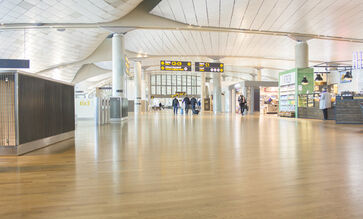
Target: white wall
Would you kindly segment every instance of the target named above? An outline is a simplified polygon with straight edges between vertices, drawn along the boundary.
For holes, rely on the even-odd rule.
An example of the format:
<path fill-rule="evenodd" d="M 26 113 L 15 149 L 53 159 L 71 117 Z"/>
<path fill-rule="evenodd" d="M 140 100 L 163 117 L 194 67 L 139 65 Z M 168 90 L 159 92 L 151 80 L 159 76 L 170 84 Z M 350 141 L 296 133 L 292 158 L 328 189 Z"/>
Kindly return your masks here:
<path fill-rule="evenodd" d="M 95 99 L 83 98 L 76 98 L 75 101 L 75 108 L 76 118 L 91 119 L 95 117 Z"/>

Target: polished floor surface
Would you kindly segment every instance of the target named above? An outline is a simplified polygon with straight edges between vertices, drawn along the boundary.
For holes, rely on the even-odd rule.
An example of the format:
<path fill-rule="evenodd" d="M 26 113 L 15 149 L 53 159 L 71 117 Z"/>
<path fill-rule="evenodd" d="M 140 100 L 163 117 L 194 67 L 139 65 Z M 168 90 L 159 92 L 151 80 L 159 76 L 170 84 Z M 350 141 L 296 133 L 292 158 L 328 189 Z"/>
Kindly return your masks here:
<path fill-rule="evenodd" d="M 353 218 L 363 218 L 363 126 L 355 125 L 337 125 L 331 121 L 283 119 L 272 116 L 239 116 L 206 114 L 197 116 L 174 116 L 168 111 L 141 115 L 137 118 L 131 117 L 128 122 L 97 127 L 91 121 L 78 121 L 75 140 L 68 141 L 19 157 L 0 157 L 0 218 L 168 218 Z"/>

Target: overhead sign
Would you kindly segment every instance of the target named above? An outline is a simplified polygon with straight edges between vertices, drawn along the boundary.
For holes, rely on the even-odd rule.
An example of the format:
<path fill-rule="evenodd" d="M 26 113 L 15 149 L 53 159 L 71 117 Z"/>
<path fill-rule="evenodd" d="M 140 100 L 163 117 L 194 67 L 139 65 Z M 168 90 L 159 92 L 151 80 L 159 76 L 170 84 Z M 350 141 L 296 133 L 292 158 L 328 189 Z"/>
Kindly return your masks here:
<path fill-rule="evenodd" d="M 30 66 L 30 61 L 28 60 L 12 59 L 0 59 L 0 68 L 29 68 Z"/>
<path fill-rule="evenodd" d="M 224 64 L 222 63 L 218 63 L 200 62 L 195 62 L 195 71 L 198 72 L 224 72 Z"/>
<path fill-rule="evenodd" d="M 173 97 L 171 98 L 178 97 L 186 96 L 186 92 L 175 92 L 175 94 L 170 96 Z"/>
<path fill-rule="evenodd" d="M 160 61 L 160 70 L 165 71 L 191 71 L 191 62 L 189 61 L 167 61 L 164 60 Z"/>

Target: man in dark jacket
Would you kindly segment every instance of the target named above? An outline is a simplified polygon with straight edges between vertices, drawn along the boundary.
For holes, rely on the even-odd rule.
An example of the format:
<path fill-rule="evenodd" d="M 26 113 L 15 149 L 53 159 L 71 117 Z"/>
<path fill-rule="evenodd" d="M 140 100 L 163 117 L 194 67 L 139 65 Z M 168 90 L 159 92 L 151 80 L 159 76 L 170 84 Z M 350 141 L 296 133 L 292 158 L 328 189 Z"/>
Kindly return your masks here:
<path fill-rule="evenodd" d="M 187 115 L 188 114 L 189 104 L 190 106 L 190 101 L 189 97 L 186 96 L 183 100 L 183 102 L 185 105 L 185 114 Z"/>
<path fill-rule="evenodd" d="M 172 102 L 173 110 L 174 108 L 174 114 L 175 116 L 178 112 L 179 102 L 177 98 L 175 97 Z"/>
<path fill-rule="evenodd" d="M 192 112 L 195 113 L 197 101 L 195 97 L 193 96 L 190 101 L 192 108 Z"/>

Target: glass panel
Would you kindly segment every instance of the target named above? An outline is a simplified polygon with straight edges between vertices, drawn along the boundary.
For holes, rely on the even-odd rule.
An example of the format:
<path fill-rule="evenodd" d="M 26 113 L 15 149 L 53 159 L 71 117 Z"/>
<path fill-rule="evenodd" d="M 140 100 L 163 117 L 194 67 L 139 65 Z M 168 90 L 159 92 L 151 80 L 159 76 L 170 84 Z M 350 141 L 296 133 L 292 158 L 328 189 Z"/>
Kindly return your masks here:
<path fill-rule="evenodd" d="M 197 82 L 197 78 L 194 76 L 192 76 L 192 85 L 195 86 L 196 86 Z"/>
<path fill-rule="evenodd" d="M 177 86 L 177 88 L 176 92 L 182 92 L 182 90 L 181 86 Z"/>
<path fill-rule="evenodd" d="M 156 88 L 156 94 L 159 95 L 161 94 L 161 88 L 162 87 L 158 86 Z"/>
<path fill-rule="evenodd" d="M 171 75 L 167 75 L 167 85 L 171 85 L 171 81 L 172 79 Z"/>
<path fill-rule="evenodd" d="M 177 85 L 180 86 L 181 84 L 181 79 L 182 81 L 181 76 L 182 75 L 177 75 Z M 178 89 L 178 91 L 179 91 L 179 90 Z"/>
<path fill-rule="evenodd" d="M 182 84 L 180 85 L 186 85 L 186 76 L 184 74 L 182 77 L 182 83 L 181 81 Z"/>
<path fill-rule="evenodd" d="M 162 85 L 166 85 L 166 75 L 162 75 Z"/>
<path fill-rule="evenodd" d="M 172 75 L 172 83 L 170 84 L 175 85 L 176 85 L 176 75 Z"/>
<path fill-rule="evenodd" d="M 191 76 L 187 76 L 187 85 L 190 86 L 191 86 Z"/>
<path fill-rule="evenodd" d="M 201 87 L 197 87 L 197 95 L 201 95 Z"/>
<path fill-rule="evenodd" d="M 161 85 L 161 75 L 157 75 L 156 84 L 157 85 Z"/>
<path fill-rule="evenodd" d="M 171 94 L 175 94 L 176 92 L 176 87 L 174 85 L 171 89 Z"/>
<path fill-rule="evenodd" d="M 197 94 L 196 89 L 196 87 L 192 87 L 192 94 L 195 95 Z"/>
<path fill-rule="evenodd" d="M 162 93 L 160 94 L 164 95 L 167 95 L 166 90 L 166 86 L 162 86 L 161 89 L 162 87 Z"/>
<path fill-rule="evenodd" d="M 187 87 L 187 93 L 188 95 L 192 95 L 192 88 L 191 87 Z"/>
<path fill-rule="evenodd" d="M 167 94 L 170 95 L 172 94 L 171 90 L 171 86 L 168 86 L 167 89 Z"/>
<path fill-rule="evenodd" d="M 155 81 L 156 79 L 155 75 L 151 75 L 151 85 L 155 85 Z"/>
<path fill-rule="evenodd" d="M 156 88 L 157 87 L 153 86 L 151 88 L 151 93 L 152 95 L 156 94 Z"/>

